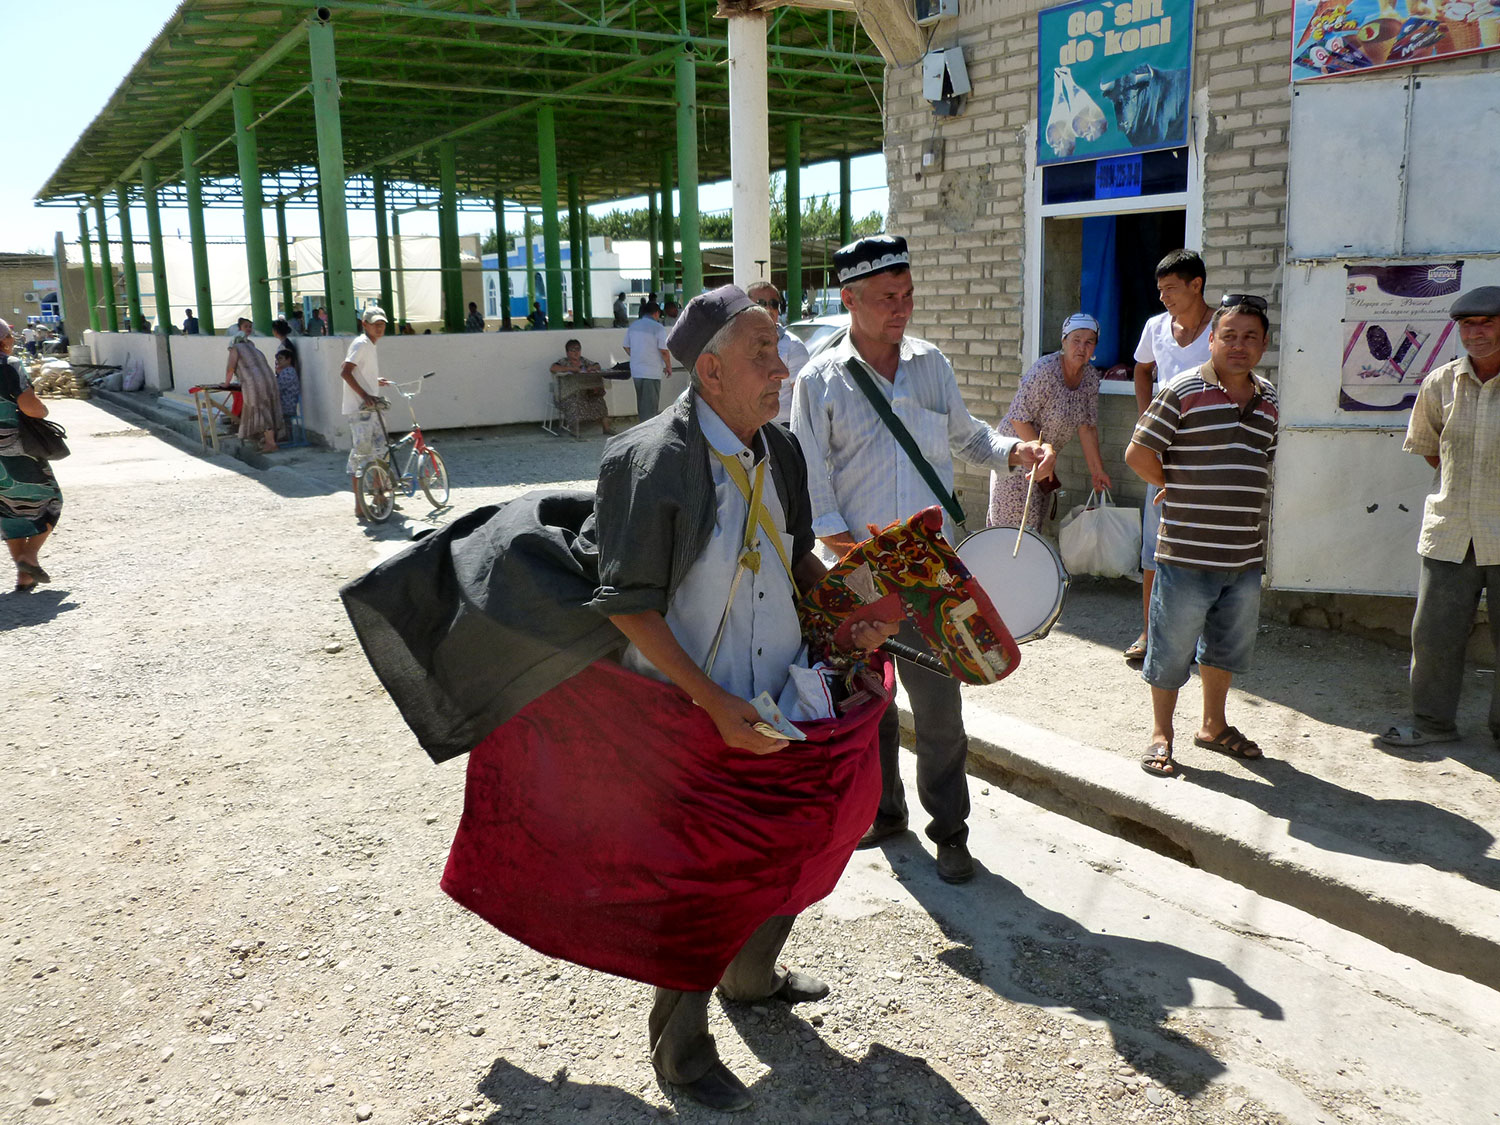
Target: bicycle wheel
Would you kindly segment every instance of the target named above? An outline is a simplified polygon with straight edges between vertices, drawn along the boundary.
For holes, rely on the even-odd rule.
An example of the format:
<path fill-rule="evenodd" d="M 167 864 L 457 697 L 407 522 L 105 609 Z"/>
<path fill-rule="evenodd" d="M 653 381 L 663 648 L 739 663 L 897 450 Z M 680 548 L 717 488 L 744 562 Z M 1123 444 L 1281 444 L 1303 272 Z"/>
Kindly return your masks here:
<path fill-rule="evenodd" d="M 394 507 L 394 484 L 389 467 L 383 461 L 375 461 L 366 466 L 360 477 L 360 497 L 366 513 L 369 518 L 378 522 L 388 518 Z"/>
<path fill-rule="evenodd" d="M 419 455 L 416 472 L 418 482 L 424 493 L 434 508 L 441 508 L 447 504 L 450 493 L 449 479 L 444 462 L 437 452 L 429 447 L 426 451 Z"/>

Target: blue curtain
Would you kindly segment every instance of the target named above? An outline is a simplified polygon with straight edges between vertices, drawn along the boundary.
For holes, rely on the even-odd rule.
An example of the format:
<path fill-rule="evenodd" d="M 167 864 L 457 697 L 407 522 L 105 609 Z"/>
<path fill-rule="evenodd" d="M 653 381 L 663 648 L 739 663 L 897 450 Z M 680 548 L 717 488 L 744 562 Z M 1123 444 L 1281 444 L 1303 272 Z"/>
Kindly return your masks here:
<path fill-rule="evenodd" d="M 1119 362 L 1120 290 L 1116 258 L 1116 216 L 1083 218 L 1081 289 L 1081 311 L 1095 317 L 1100 323 L 1099 341 L 1094 363 L 1101 371 Z M 1054 344 L 1043 350 L 1053 350 Z"/>

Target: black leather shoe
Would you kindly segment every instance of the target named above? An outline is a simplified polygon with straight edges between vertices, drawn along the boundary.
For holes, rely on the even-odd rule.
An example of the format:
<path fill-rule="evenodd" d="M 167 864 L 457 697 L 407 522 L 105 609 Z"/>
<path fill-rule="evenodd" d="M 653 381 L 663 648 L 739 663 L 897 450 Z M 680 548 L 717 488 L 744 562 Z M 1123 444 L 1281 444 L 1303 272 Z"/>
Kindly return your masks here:
<path fill-rule="evenodd" d="M 744 1111 L 755 1103 L 747 1087 L 720 1061 L 704 1075 L 690 1083 L 669 1083 L 673 1088 L 699 1103 L 715 1111 L 727 1113 Z"/>
<path fill-rule="evenodd" d="M 973 861 L 965 843 L 939 844 L 937 852 L 937 873 L 943 881 L 953 884 L 965 883 L 973 878 L 975 871 Z"/>
<path fill-rule="evenodd" d="M 884 840 L 908 832 L 908 823 L 904 818 L 898 821 L 886 820 L 878 818 L 864 834 L 856 845 L 856 849 L 864 849 L 874 846 Z"/>
<path fill-rule="evenodd" d="M 826 983 L 806 973 L 791 970 L 771 998 L 778 999 L 790 1004 L 820 1000 L 829 995 L 830 989 Z"/>

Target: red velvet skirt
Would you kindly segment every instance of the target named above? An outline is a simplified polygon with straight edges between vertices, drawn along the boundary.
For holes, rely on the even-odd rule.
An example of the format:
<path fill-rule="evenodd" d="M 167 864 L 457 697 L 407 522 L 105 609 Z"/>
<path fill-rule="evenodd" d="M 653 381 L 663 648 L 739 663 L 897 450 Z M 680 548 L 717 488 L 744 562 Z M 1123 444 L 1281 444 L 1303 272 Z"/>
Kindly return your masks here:
<path fill-rule="evenodd" d="M 764 757 L 726 747 L 708 716 L 677 689 L 602 660 L 538 698 L 471 750 L 463 813 L 441 884 L 444 892 L 503 932 L 550 956 L 666 988 L 711 989 L 749 935 L 772 915 L 796 913 L 832 892 L 860 836 L 874 820 L 881 787 L 877 727 L 886 702 L 873 699 L 838 720 L 801 724 L 809 739 Z M 894 679 L 888 662 L 882 670 L 889 690 Z"/>

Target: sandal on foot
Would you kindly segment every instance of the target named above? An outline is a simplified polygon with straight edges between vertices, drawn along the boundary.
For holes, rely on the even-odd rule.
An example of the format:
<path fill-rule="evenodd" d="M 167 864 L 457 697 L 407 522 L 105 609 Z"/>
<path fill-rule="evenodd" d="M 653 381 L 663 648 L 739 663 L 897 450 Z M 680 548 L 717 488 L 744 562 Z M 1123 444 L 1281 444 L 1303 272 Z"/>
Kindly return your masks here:
<path fill-rule="evenodd" d="M 1145 640 L 1138 640 L 1130 645 L 1123 653 L 1124 658 L 1127 662 L 1144 661 L 1147 650 Z"/>
<path fill-rule="evenodd" d="M 1172 756 L 1172 748 L 1170 744 L 1162 741 L 1155 741 L 1150 745 L 1148 755 L 1141 761 L 1141 768 L 1150 775 L 1168 778 L 1177 776 L 1180 770 Z"/>
<path fill-rule="evenodd" d="M 1212 750 L 1242 760 L 1254 760 L 1262 757 L 1262 751 L 1254 741 L 1246 737 L 1233 726 L 1227 726 L 1220 734 L 1211 739 L 1195 737 L 1194 742 L 1195 746 Z"/>
<path fill-rule="evenodd" d="M 1376 736 L 1377 741 L 1391 747 L 1412 748 L 1434 743 L 1457 741 L 1459 737 L 1458 731 L 1431 731 L 1412 726 L 1410 727 L 1392 727 L 1383 734 Z"/>
<path fill-rule="evenodd" d="M 50 583 L 50 576 L 47 571 L 38 565 L 24 562 L 17 560 L 16 565 L 19 573 L 31 577 L 36 583 Z"/>

